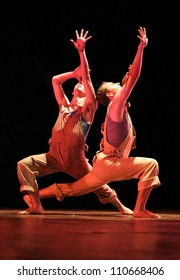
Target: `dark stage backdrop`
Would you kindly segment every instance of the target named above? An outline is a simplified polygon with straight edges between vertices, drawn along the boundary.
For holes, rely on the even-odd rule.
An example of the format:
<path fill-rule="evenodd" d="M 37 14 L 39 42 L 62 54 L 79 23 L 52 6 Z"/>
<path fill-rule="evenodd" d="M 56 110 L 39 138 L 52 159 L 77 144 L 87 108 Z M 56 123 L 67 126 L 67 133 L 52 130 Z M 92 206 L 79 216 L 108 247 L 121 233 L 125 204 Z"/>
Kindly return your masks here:
<path fill-rule="evenodd" d="M 131 105 L 130 112 L 137 131 L 137 147 L 132 154 L 139 156 L 152 157 L 158 160 L 160 168 L 160 178 L 162 185 L 153 191 L 148 202 L 149 209 L 179 209 L 180 204 L 179 159 L 178 155 L 179 149 L 179 108 L 178 104 L 179 94 L 179 65 L 178 8 L 174 5 L 165 6 L 157 8 L 154 4 L 131 3 L 126 1 L 112 1 L 93 4 L 89 1 L 49 1 L 45 3 L 31 1 L 20 5 L 16 2 L 10 6 L 5 4 L 1 9 L 0 26 L 0 89 L 1 97 L 0 108 L 1 146 L 1 198 L 0 207 L 25 207 L 20 193 L 16 170 L 17 161 L 29 155 L 42 153 L 48 151 L 48 140 L 58 112 L 58 108 L 52 91 L 51 80 L 53 75 L 73 69 L 79 65 L 79 57 L 70 40 L 75 38 L 75 30 L 88 29 L 92 38 L 88 43 L 86 49 L 89 61 L 93 83 L 96 90 L 102 80 L 107 80 L 117 82 L 121 80 L 135 54 L 138 43 L 137 32 L 140 25 L 146 27 L 149 43 L 145 51 L 141 76 L 130 98 Z M 89 194 L 85 196 L 74 198 L 68 198 L 59 204 L 55 199 L 43 200 L 44 208 L 107 208 L 111 205 L 101 205 L 94 194 Z M 110 183 L 124 203 L 133 209 L 137 193 L 137 186 L 135 181 Z M 89 152 L 87 156 L 91 162 L 94 153 L 99 149 L 100 131 L 100 125 L 104 118 L 105 108 L 99 106 L 94 123 L 88 138 Z M 55 181 L 64 182 L 74 180 L 65 174 L 55 174 L 38 180 L 41 189 Z M 70 81 L 65 84 L 65 92 L 71 92 L 76 81 Z"/>

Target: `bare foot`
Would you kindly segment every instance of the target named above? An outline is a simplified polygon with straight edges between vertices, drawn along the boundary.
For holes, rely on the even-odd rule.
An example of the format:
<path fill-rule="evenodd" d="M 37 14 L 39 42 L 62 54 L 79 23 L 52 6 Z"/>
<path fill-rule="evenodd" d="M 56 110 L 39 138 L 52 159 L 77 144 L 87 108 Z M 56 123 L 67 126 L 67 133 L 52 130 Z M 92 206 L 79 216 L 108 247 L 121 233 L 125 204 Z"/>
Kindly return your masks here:
<path fill-rule="evenodd" d="M 44 211 L 42 207 L 36 208 L 31 207 L 27 209 L 22 211 L 20 211 L 16 214 L 23 215 L 27 215 L 31 214 L 42 215 L 44 214 Z"/>
<path fill-rule="evenodd" d="M 30 196 L 27 194 L 23 196 L 23 199 L 25 203 L 30 207 L 28 208 L 32 208 L 33 205 L 32 204 Z"/>
<path fill-rule="evenodd" d="M 120 213 L 123 215 L 133 215 L 133 211 L 130 209 L 124 206 L 123 209 L 120 210 Z"/>
<path fill-rule="evenodd" d="M 136 212 L 138 211 L 134 212 L 133 217 L 136 218 L 160 218 L 160 216 L 147 210 L 143 210 L 143 211 Z"/>

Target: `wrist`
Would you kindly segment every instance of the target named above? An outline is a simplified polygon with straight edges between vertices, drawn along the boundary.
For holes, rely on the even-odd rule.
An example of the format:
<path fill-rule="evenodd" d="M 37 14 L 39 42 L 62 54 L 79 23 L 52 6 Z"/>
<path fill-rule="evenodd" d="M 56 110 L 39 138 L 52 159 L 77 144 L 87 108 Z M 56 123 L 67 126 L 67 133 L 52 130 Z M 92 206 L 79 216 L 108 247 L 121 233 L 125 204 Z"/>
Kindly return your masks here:
<path fill-rule="evenodd" d="M 85 51 L 85 47 L 81 49 L 78 49 L 79 52 L 82 53 Z"/>

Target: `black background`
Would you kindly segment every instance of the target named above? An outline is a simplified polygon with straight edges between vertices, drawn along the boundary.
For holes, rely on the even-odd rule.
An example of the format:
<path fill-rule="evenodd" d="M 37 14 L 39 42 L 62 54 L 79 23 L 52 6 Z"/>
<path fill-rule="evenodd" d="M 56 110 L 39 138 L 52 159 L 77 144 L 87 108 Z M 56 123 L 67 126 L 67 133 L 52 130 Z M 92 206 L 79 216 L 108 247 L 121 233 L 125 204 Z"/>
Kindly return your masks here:
<path fill-rule="evenodd" d="M 0 86 L 1 100 L 0 104 L 1 148 L 1 194 L 0 207 L 25 207 L 20 193 L 16 170 L 17 161 L 29 155 L 42 153 L 48 151 L 48 140 L 58 113 L 58 108 L 52 91 L 51 80 L 52 76 L 59 73 L 72 70 L 80 64 L 78 54 L 70 40 L 75 38 L 75 30 L 87 29 L 92 38 L 87 44 L 86 51 L 90 66 L 93 84 L 96 89 L 103 80 L 116 82 L 120 81 L 134 57 L 139 41 L 137 37 L 139 26 L 146 27 L 149 43 L 145 51 L 141 76 L 136 85 L 130 98 L 131 106 L 130 111 L 137 133 L 137 147 L 132 154 L 138 156 L 153 157 L 159 162 L 161 186 L 153 191 L 148 201 L 148 207 L 152 209 L 179 209 L 180 200 L 179 167 L 179 105 L 179 49 L 178 8 L 172 3 L 156 6 L 156 2 L 145 3 L 118 1 L 101 2 L 85 1 L 48 1 L 44 3 L 39 1 L 27 3 L 29 2 L 5 4 L 1 7 L 0 26 Z M 93 193 L 82 197 L 68 198 L 60 203 L 53 199 L 44 200 L 42 205 L 46 208 L 107 208 L 111 205 L 101 205 Z M 133 209 L 137 193 L 137 182 L 133 181 L 110 183 L 124 203 Z M 99 106 L 93 125 L 88 138 L 89 152 L 87 156 L 91 161 L 94 154 L 99 149 L 100 131 L 100 124 L 104 118 L 105 108 Z M 55 181 L 63 182 L 74 180 L 64 174 L 55 174 L 38 180 L 40 189 Z M 71 80 L 65 84 L 65 91 L 70 93 L 76 81 Z"/>

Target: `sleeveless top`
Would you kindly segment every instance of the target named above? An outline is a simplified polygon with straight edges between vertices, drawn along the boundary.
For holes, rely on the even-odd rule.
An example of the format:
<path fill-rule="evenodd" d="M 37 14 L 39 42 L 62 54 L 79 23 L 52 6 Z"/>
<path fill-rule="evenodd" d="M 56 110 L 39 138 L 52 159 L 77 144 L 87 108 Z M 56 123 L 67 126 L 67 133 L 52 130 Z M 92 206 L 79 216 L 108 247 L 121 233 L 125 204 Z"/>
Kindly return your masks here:
<path fill-rule="evenodd" d="M 136 146 L 135 139 L 136 141 L 136 133 L 130 117 L 129 113 L 127 112 L 125 120 L 122 122 L 115 122 L 112 120 L 107 116 L 106 115 L 105 121 L 102 125 L 102 129 L 101 131 L 103 135 L 103 137 L 101 140 L 100 144 L 100 148 L 103 153 L 107 155 L 117 156 L 123 158 L 127 158 L 129 155 L 131 150 L 135 148 Z M 108 139 L 112 139 L 113 143 L 110 144 Z M 110 135 L 114 133 L 114 136 Z M 113 132 L 114 130 L 115 128 L 115 132 Z M 109 129 L 112 128 L 114 129 Z"/>

